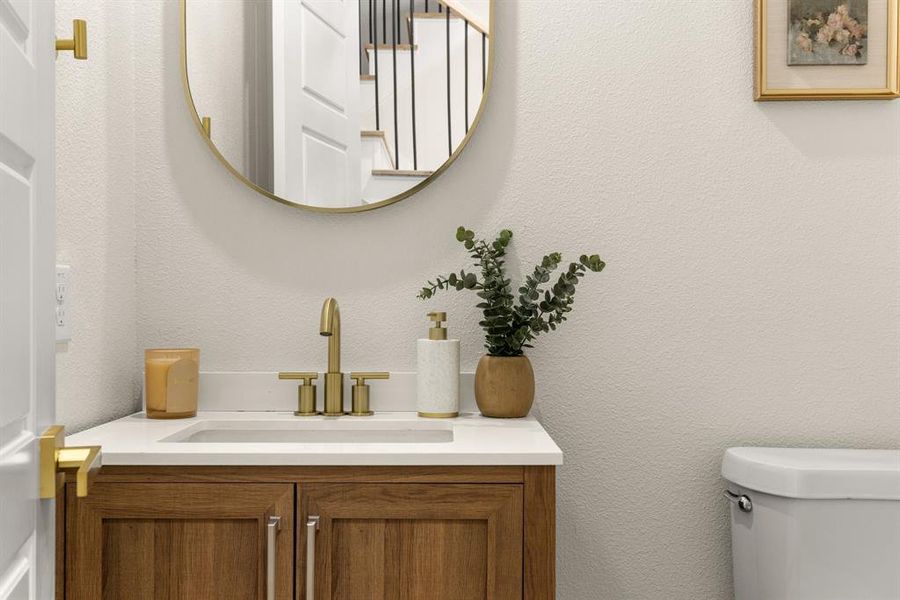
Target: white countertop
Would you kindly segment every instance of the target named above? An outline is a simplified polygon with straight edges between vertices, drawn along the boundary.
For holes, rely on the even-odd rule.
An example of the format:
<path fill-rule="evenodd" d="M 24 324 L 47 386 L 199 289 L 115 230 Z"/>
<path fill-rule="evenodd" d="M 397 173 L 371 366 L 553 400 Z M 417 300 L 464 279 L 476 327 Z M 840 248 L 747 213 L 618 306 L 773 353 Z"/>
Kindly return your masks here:
<path fill-rule="evenodd" d="M 402 466 L 433 465 L 449 466 L 500 465 L 560 465 L 563 461 L 562 452 L 535 418 L 530 416 L 522 419 L 491 419 L 476 413 L 465 413 L 454 419 L 424 419 L 411 412 L 382 412 L 370 417 L 295 417 L 291 412 L 235 412 L 203 411 L 193 418 L 170 420 L 149 419 L 141 412 L 68 436 L 66 442 L 69 446 L 102 445 L 102 463 L 106 465 L 323 465 L 335 466 L 394 465 Z M 267 432 L 304 431 L 319 435 L 324 431 L 338 431 L 346 436 L 358 432 L 362 435 L 384 436 L 384 431 L 441 432 L 433 437 L 451 437 L 446 432 L 452 430 L 452 441 L 379 442 L 277 442 L 255 441 L 227 442 L 209 441 L 191 442 L 182 440 L 196 432 L 227 431 L 245 428 L 258 439 L 265 439 Z"/>

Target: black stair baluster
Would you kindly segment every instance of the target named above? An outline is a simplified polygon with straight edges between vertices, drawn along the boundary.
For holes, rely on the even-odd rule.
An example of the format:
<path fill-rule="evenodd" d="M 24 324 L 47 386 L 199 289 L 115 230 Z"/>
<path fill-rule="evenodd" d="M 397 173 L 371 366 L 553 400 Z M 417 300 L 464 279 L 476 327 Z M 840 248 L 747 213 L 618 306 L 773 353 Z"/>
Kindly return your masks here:
<path fill-rule="evenodd" d="M 382 20 L 383 38 L 382 43 L 386 45 L 386 18 L 387 14 L 386 7 L 386 0 L 382 0 Z"/>
<path fill-rule="evenodd" d="M 485 60 L 486 52 L 486 34 L 482 31 L 482 91 L 483 93 L 485 88 L 486 74 L 486 58 Z"/>
<path fill-rule="evenodd" d="M 415 46 L 414 25 L 415 21 L 413 17 L 414 13 L 414 0 L 409 0 L 410 9 L 409 22 L 410 59 L 411 73 L 411 86 L 412 134 L 413 166 L 413 170 L 418 170 L 417 163 L 417 149 L 416 126 L 416 102 L 415 79 Z"/>
<path fill-rule="evenodd" d="M 468 86 L 469 73 L 468 62 L 468 44 L 469 24 L 468 20 L 464 20 L 464 34 L 465 38 L 464 45 L 465 61 L 464 74 L 465 82 L 464 87 L 465 91 L 464 93 L 465 127 L 466 134 L 468 133 L 469 127 Z"/>
<path fill-rule="evenodd" d="M 376 130 L 380 130 L 380 113 L 379 106 L 380 102 L 379 85 L 379 72 L 377 34 L 377 0 L 374 0 L 374 18 L 372 24 L 375 42 L 372 49 L 374 57 L 375 85 L 375 104 Z"/>
<path fill-rule="evenodd" d="M 400 163 L 399 156 L 398 119 L 397 92 L 397 35 L 398 33 L 396 20 L 392 18 L 392 43 L 393 65 L 393 97 L 394 137 L 395 153 L 394 157 L 395 163 L 395 169 L 399 170 Z M 397 12 L 394 4 L 394 0 L 392 0 L 392 11 Z M 397 0 L 397 4 L 399 5 L 399 0 Z"/>

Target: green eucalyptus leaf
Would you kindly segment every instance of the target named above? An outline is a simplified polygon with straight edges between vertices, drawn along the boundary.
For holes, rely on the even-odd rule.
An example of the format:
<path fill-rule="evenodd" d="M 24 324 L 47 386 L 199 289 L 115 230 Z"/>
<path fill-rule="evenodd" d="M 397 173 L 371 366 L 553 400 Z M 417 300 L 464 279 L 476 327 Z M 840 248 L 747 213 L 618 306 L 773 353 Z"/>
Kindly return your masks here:
<path fill-rule="evenodd" d="M 473 231 L 461 226 L 455 232 L 456 239 L 463 244 L 477 272 L 460 271 L 428 281 L 416 297 L 429 300 L 439 290 L 452 289 L 459 290 L 472 289 L 479 299 L 475 307 L 483 312 L 479 325 L 485 332 L 485 348 L 489 354 L 500 356 L 518 356 L 540 334 L 555 330 L 566 318 L 566 314 L 572 311 L 576 283 L 589 271 L 598 272 L 606 266 L 598 255 L 581 255 L 577 262 L 571 262 L 547 291 L 543 286 L 550 283 L 552 274 L 561 264 L 562 256 L 559 252 L 548 253 L 519 286 L 515 286 L 507 275 L 505 263 L 506 250 L 513 237 L 512 231 L 503 228 L 492 241 L 476 238 Z"/>

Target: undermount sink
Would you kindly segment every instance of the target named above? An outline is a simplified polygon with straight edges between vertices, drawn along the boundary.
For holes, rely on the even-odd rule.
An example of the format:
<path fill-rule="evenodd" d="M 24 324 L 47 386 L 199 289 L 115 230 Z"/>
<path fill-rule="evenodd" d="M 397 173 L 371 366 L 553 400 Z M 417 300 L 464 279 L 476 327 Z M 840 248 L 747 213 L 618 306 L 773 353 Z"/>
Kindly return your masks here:
<path fill-rule="evenodd" d="M 450 423 L 395 423 L 354 421 L 343 418 L 338 422 L 318 420 L 312 421 L 202 421 L 159 441 L 173 443 L 277 443 L 346 444 L 369 443 L 374 444 L 419 443 L 447 443 L 453 441 L 453 429 Z"/>

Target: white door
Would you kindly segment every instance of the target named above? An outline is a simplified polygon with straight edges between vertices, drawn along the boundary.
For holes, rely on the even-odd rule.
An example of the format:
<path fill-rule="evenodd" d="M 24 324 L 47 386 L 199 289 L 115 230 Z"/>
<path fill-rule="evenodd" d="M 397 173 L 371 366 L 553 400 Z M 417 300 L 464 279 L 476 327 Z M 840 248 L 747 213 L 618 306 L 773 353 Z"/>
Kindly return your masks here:
<path fill-rule="evenodd" d="M 273 0 L 272 11 L 273 39 L 273 97 L 274 193 L 293 202 L 330 207 L 356 206 L 361 204 L 359 82 L 359 0 Z"/>
<path fill-rule="evenodd" d="M 54 421 L 55 284 L 54 163 L 54 2 L 46 0 L 0 0 L 0 600 L 52 599 L 54 595 L 54 502 L 38 500 L 38 435 Z"/>

